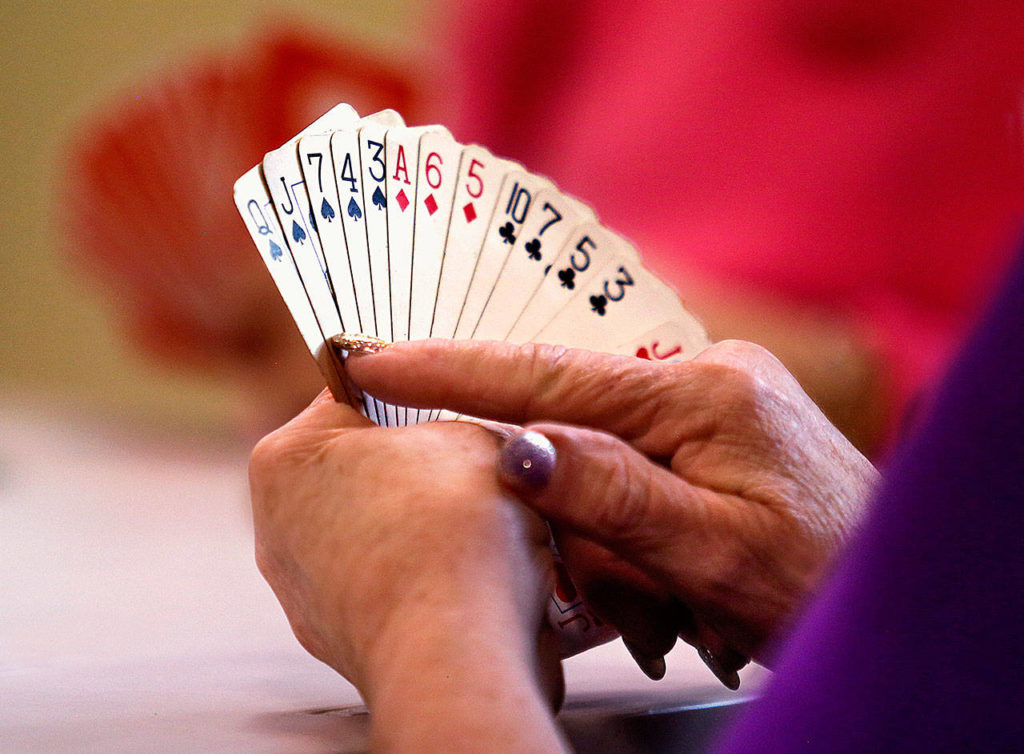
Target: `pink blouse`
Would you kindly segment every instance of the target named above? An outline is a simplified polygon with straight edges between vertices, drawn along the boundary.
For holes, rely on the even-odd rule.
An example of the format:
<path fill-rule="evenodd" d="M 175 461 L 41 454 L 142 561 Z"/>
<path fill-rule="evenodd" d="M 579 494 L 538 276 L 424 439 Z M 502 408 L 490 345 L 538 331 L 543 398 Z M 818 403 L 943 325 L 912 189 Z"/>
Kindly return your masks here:
<path fill-rule="evenodd" d="M 639 243 L 648 263 L 685 293 L 691 269 L 734 287 L 760 291 L 846 318 L 888 357 L 895 398 L 904 402 L 940 369 L 1004 266 L 1024 205 L 1021 126 L 1024 61 L 1024 14 L 1014 2 L 929 0 L 830 0 L 753 0 L 672 2 L 593 0 L 575 3 L 473 1 L 460 4 L 452 68 L 435 91 L 451 93 L 442 116 L 461 140 L 477 141 L 556 180 L 563 189 L 592 203 L 606 223 Z"/>

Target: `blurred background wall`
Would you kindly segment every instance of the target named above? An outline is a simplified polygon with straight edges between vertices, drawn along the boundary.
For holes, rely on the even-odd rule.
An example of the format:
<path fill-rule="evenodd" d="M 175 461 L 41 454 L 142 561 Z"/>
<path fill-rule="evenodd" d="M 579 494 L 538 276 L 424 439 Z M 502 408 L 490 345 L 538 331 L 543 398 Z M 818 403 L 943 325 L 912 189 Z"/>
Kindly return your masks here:
<path fill-rule="evenodd" d="M 6 80 L 0 90 L 0 147 L 4 178 L 0 214 L 4 242 L 0 252 L 0 399 L 10 402 L 44 403 L 72 410 L 205 434 L 226 432 L 230 387 L 206 376 L 154 366 L 129 348 L 114 327 L 112 311 L 101 290 L 68 264 L 61 252 L 60 214 L 55 187 L 58 164 L 76 123 L 147 76 L 193 54 L 238 45 L 261 25 L 289 18 L 384 52 L 417 43 L 428 6 L 407 0 L 317 2 L 313 0 L 259 2 L 231 0 L 203 3 L 160 0 L 141 2 L 53 2 L 4 0 L 0 5 L 0 67 Z"/>

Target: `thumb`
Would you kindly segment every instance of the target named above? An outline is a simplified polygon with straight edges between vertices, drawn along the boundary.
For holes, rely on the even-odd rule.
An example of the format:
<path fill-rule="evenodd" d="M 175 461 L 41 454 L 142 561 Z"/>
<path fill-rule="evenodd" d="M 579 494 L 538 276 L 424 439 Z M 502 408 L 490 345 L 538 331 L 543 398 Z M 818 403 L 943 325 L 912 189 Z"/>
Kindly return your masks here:
<path fill-rule="evenodd" d="M 707 596 L 714 539 L 715 500 L 612 435 L 593 430 L 557 424 L 539 424 L 508 441 L 502 449 L 499 465 L 500 480 L 531 508 L 563 530 L 567 530 L 599 544 L 662 583 L 683 600 Z"/>

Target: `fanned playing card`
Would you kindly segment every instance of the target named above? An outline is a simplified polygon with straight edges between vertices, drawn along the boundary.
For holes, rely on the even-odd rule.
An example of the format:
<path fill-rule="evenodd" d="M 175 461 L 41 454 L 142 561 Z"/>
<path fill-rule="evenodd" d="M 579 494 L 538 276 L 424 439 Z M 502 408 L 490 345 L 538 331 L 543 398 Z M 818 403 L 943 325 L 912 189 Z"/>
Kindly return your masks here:
<path fill-rule="evenodd" d="M 233 187 L 236 205 L 304 339 L 337 399 L 349 402 L 380 426 L 395 426 L 458 417 L 448 412 L 388 405 L 356 390 L 345 376 L 342 353 L 330 344 L 333 335 L 359 333 L 391 341 L 434 337 L 548 343 L 660 361 L 678 361 L 692 357 L 710 343 L 703 327 L 684 307 L 675 291 L 645 268 L 632 244 L 600 224 L 593 210 L 519 164 L 495 156 L 482 146 L 459 144 L 443 126 L 407 127 L 397 113 L 388 110 L 362 118 L 344 103 L 331 110 L 242 176 Z M 549 605 L 549 617 L 565 657 L 616 636 L 589 612 L 560 568 L 558 588 Z"/>

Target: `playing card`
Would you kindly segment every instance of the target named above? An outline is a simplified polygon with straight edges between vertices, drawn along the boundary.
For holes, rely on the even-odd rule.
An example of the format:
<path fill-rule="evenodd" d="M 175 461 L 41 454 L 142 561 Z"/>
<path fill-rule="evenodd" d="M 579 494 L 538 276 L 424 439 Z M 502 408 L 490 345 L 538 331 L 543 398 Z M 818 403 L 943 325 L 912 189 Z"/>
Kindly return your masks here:
<path fill-rule="evenodd" d="M 401 117 L 394 111 L 386 110 L 368 116 L 353 124 L 351 128 L 304 136 L 298 140 L 298 158 L 315 223 L 311 222 L 311 235 L 316 235 L 329 274 L 341 320 L 347 331 L 377 335 L 371 292 L 368 255 L 366 249 L 365 230 L 353 220 L 362 217 L 361 198 L 355 166 L 358 162 L 357 133 L 359 124 L 378 123 L 390 126 L 402 125 Z M 332 143 L 347 134 L 352 149 L 343 156 L 340 171 L 335 169 Z M 367 404 L 370 418 L 379 424 L 389 425 L 382 403 L 371 399 Z M 346 230 L 346 219 L 355 226 Z M 352 237 L 354 250 L 350 250 L 349 233 Z"/>
<path fill-rule="evenodd" d="M 450 338 L 454 336 L 481 250 L 497 211 L 498 198 L 505 178 L 510 172 L 523 169 L 518 164 L 496 157 L 483 147 L 471 145 L 464 148 L 461 158 L 448 234 L 444 252 L 437 294 L 429 332 L 430 337 Z M 457 414 L 435 410 L 429 412 L 428 420 L 457 419 Z"/>
<path fill-rule="evenodd" d="M 409 318 L 409 338 L 415 340 L 429 338 L 452 211 L 452 207 L 462 148 L 445 128 L 425 132 L 420 138 L 412 248 Z M 412 424 L 427 419 L 428 413 L 416 410 L 408 413 L 407 418 Z"/>
<path fill-rule="evenodd" d="M 504 340 L 550 269 L 558 252 L 562 249 L 569 235 L 581 224 L 595 222 L 595 213 L 581 202 L 554 189 L 545 189 L 537 193 L 510 254 L 496 281 L 488 302 L 472 335 L 475 340 Z"/>
<path fill-rule="evenodd" d="M 618 632 L 611 626 L 600 620 L 586 605 L 575 587 L 556 547 L 552 544 L 551 548 L 555 570 L 555 588 L 549 599 L 546 612 L 549 625 L 554 629 L 560 656 L 566 658 L 617 638 Z"/>
<path fill-rule="evenodd" d="M 304 284 L 318 312 L 334 307 L 339 320 L 338 326 L 344 329 L 346 324 L 341 322 L 334 297 L 333 284 L 319 245 L 319 238 L 313 229 L 315 223 L 297 160 L 296 143 L 291 143 L 266 155 L 262 165 L 264 177 L 275 209 L 285 234 L 286 241 L 291 249 Z"/>
<path fill-rule="evenodd" d="M 330 138 L 333 169 L 338 196 L 337 206 L 343 232 L 348 264 L 353 282 L 357 309 L 359 313 L 362 333 L 382 338 L 375 309 L 374 290 L 368 244 L 366 212 L 361 164 L 359 134 L 363 125 L 374 124 L 387 128 L 402 127 L 404 123 L 400 115 L 392 110 L 384 110 L 361 119 L 354 127 L 335 131 Z M 397 422 L 397 408 L 375 400 L 380 425 L 393 426 Z"/>
<path fill-rule="evenodd" d="M 426 133 L 421 137 L 412 259 L 409 339 L 422 339 L 430 336 L 452 215 L 452 206 L 463 148 L 455 141 L 446 129 Z"/>
<path fill-rule="evenodd" d="M 411 287 L 413 261 L 414 225 L 417 207 L 416 196 L 418 187 L 417 174 L 420 138 L 427 132 L 424 128 L 389 129 L 385 137 L 385 159 L 387 167 L 386 187 L 387 207 L 387 225 L 390 269 L 393 341 L 409 340 Z"/>
<path fill-rule="evenodd" d="M 306 134 L 331 130 L 355 123 L 359 117 L 352 107 L 340 106 L 333 109 L 279 149 L 267 153 L 262 164 L 263 176 L 278 218 L 301 278 L 327 337 L 342 331 L 345 326 L 338 312 L 329 272 L 319 245 L 319 238 L 312 229 L 315 223 L 298 160 L 296 141 Z"/>
<path fill-rule="evenodd" d="M 324 340 L 324 334 L 310 301 L 286 243 L 257 164 L 234 183 L 234 200 L 244 223 L 311 353 L 316 354 Z"/>
<path fill-rule="evenodd" d="M 322 260 L 315 255 L 293 254 L 294 236 L 290 243 L 273 200 L 262 165 L 258 165 L 235 183 L 235 201 L 257 246 L 261 246 L 260 240 L 267 241 L 267 253 L 264 260 L 296 321 L 311 352 L 321 365 L 329 384 L 339 397 L 343 395 L 354 405 L 354 394 L 343 377 L 341 367 L 330 350 L 321 352 L 322 340 L 339 331 L 341 324 Z M 282 147 L 286 151 L 294 150 L 296 140 L 306 133 L 342 126 L 358 116 L 349 105 L 338 105 Z M 285 267 L 276 263 L 283 258 L 286 249 L 297 278 L 305 293 L 320 335 L 320 343 L 314 344 L 315 335 L 294 286 L 295 280 Z M 296 215 L 296 204 L 291 204 L 292 215 Z M 305 231 L 297 233 L 293 235 L 300 238 Z"/>
<path fill-rule="evenodd" d="M 419 144 L 421 136 L 440 127 L 392 128 L 385 134 L 385 162 L 387 167 L 385 185 L 390 284 L 391 288 L 392 340 L 399 341 L 409 340 L 414 244 L 414 228 L 417 206 Z M 400 424 L 409 424 L 409 411 L 402 406 L 399 410 Z"/>
<path fill-rule="evenodd" d="M 365 332 L 364 325 L 356 301 L 356 291 L 343 230 L 337 207 L 339 201 L 330 150 L 331 133 L 305 135 L 298 141 L 297 160 L 306 192 L 310 218 L 306 228 L 313 251 L 319 249 L 330 282 L 341 321 L 346 331 Z M 272 158 L 268 155 L 264 162 L 264 171 L 269 172 L 268 161 Z"/>
<path fill-rule="evenodd" d="M 381 337 L 374 308 L 373 287 L 370 268 L 370 256 L 368 250 L 362 175 L 359 150 L 359 127 L 335 131 L 330 136 L 330 146 L 338 199 L 338 213 L 343 232 L 346 258 L 352 278 L 361 331 L 372 336 Z"/>
<path fill-rule="evenodd" d="M 431 337 L 450 338 L 454 336 L 480 251 L 496 210 L 498 195 L 506 175 L 511 171 L 519 168 L 517 164 L 496 157 L 483 147 L 472 145 L 465 148 L 462 154 L 456 186 L 450 227 L 444 252 L 437 295 L 429 333 Z"/>
<path fill-rule="evenodd" d="M 372 293 L 379 338 L 389 341 L 393 341 L 392 312 L 387 219 L 386 170 L 384 139 L 389 128 L 381 124 L 365 124 L 358 131 L 360 179 L 362 184 L 365 230 L 370 266 Z"/>
<path fill-rule="evenodd" d="M 641 265 L 638 259 L 620 257 L 611 260 L 587 281 L 580 284 L 580 289 L 570 302 L 538 333 L 531 340 L 599 351 L 609 351 L 608 343 L 619 343 L 631 334 L 642 330 L 652 322 L 663 322 L 688 316 L 677 293 Z"/>
<path fill-rule="evenodd" d="M 497 198 L 497 203 L 479 255 L 453 337 L 457 339 L 470 338 L 490 297 L 496 280 L 519 235 L 534 198 L 540 191 L 553 187 L 550 180 L 517 169 L 507 174 Z"/>
<path fill-rule="evenodd" d="M 547 324 L 565 307 L 599 270 L 613 260 L 621 258 L 635 260 L 639 258 L 629 242 L 595 223 L 576 228 L 552 262 L 552 266 L 530 299 L 506 338 L 509 342 L 524 343 L 532 341 Z"/>
<path fill-rule="evenodd" d="M 710 340 L 703 325 L 692 315 L 687 314 L 686 318 L 669 321 L 641 335 L 632 337 L 618 344 L 612 352 L 632 355 L 638 358 L 669 363 L 677 363 L 691 359 L 710 344 Z"/>
<path fill-rule="evenodd" d="M 357 134 L 359 149 L 359 173 L 363 195 L 362 202 L 364 227 L 370 272 L 372 297 L 378 336 L 387 342 L 396 340 L 394 332 L 394 299 L 391 288 L 391 266 L 388 223 L 387 168 L 385 145 L 386 135 L 392 127 L 382 123 L 367 123 L 360 127 Z M 394 406 L 386 406 L 386 415 L 390 426 L 403 425 L 405 412 Z M 339 169 L 339 179 L 344 171 L 344 162 Z"/>

